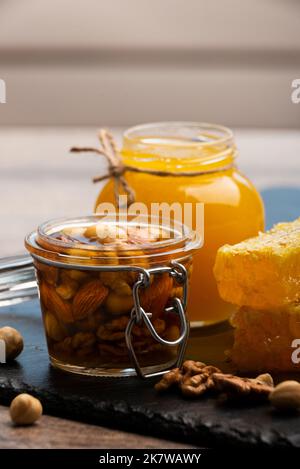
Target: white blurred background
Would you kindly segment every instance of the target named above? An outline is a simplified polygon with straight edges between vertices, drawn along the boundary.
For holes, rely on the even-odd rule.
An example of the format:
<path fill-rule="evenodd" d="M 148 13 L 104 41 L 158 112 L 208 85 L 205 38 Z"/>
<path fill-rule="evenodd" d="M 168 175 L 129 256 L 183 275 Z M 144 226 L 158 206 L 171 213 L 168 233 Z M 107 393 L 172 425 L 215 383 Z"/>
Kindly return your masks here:
<path fill-rule="evenodd" d="M 120 142 L 124 128 L 137 123 L 164 120 L 190 120 L 212 122 L 233 127 L 240 154 L 237 163 L 264 194 L 280 186 L 284 191 L 276 198 L 285 203 L 279 218 L 296 216 L 288 208 L 300 206 L 300 106 L 291 102 L 292 81 L 300 76 L 300 0 L 0 0 L 0 78 L 7 82 L 7 104 L 0 104 L 0 206 L 1 212 L 0 255 L 8 255 L 23 251 L 23 236 L 47 218 L 91 213 L 100 186 L 91 184 L 91 178 L 105 170 L 103 160 L 93 155 L 70 155 L 68 151 L 72 145 L 97 145 L 96 130 L 101 126 L 110 126 Z"/>
<path fill-rule="evenodd" d="M 0 77 L 7 81 L 7 104 L 0 107 L 0 124 L 21 125 L 105 125 L 126 126 L 140 122 L 175 119 L 218 122 L 231 126 L 300 128 L 300 105 L 291 104 L 291 81 L 300 76 L 300 0 L 45 0 L 0 0 Z"/>

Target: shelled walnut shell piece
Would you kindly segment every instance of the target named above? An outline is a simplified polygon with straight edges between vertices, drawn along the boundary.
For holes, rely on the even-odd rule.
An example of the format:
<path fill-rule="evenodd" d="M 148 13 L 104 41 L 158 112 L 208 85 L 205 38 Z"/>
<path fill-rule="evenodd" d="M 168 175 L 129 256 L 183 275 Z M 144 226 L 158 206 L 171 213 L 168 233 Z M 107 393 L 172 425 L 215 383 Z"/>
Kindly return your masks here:
<path fill-rule="evenodd" d="M 215 386 L 213 379 L 213 374 L 221 371 L 217 367 L 205 364 L 201 362 L 194 362 L 189 360 L 184 362 L 183 367 L 184 373 L 180 384 L 180 388 L 183 395 L 189 397 L 198 397 L 210 390 L 214 390 Z"/>
<path fill-rule="evenodd" d="M 204 395 L 208 390 L 218 394 L 227 400 L 235 400 L 239 402 L 254 403 L 266 401 L 273 390 L 273 380 L 270 374 L 260 375 L 254 379 L 241 377 L 230 374 L 223 374 L 217 367 L 198 362 L 192 360 L 188 360 L 183 363 L 182 368 L 176 368 L 165 374 L 160 382 L 155 385 L 156 390 L 163 391 L 176 384 L 184 396 L 194 398 Z"/>
<path fill-rule="evenodd" d="M 72 341 L 71 341 L 73 349 L 75 350 L 82 349 L 91 349 L 94 345 L 96 342 L 96 338 L 94 334 L 93 333 L 83 332 L 78 332 L 72 337 Z"/>
<path fill-rule="evenodd" d="M 180 384 L 183 375 L 182 374 L 180 369 L 179 368 L 175 368 L 163 375 L 162 379 L 157 383 L 156 382 L 155 387 L 156 391 L 160 392 L 168 390 L 171 387 L 175 385 Z"/>
<path fill-rule="evenodd" d="M 125 338 L 125 329 L 128 323 L 128 316 L 121 316 L 117 318 L 100 325 L 97 331 L 97 337 L 102 340 L 107 341 L 118 341 L 121 339 Z"/>
<path fill-rule="evenodd" d="M 183 377 L 181 384 L 181 391 L 184 396 L 191 397 L 199 397 L 207 391 L 214 388 L 214 383 L 212 378 L 209 374 L 205 373 L 195 375 L 191 376 Z"/>
<path fill-rule="evenodd" d="M 218 373 L 214 373 L 212 376 L 215 385 L 215 389 L 220 393 L 224 393 L 229 400 L 234 399 L 238 400 L 257 401 L 263 401 L 267 400 L 269 396 L 273 389 L 274 389 L 272 385 L 266 384 L 261 378 L 261 374 L 259 377 L 254 379 L 235 376 L 230 374 Z"/>
<path fill-rule="evenodd" d="M 101 311 L 97 311 L 91 314 L 90 314 L 83 319 L 79 321 L 76 323 L 78 330 L 82 331 L 83 332 L 93 332 L 97 330 L 100 325 L 103 321 L 103 315 Z"/>

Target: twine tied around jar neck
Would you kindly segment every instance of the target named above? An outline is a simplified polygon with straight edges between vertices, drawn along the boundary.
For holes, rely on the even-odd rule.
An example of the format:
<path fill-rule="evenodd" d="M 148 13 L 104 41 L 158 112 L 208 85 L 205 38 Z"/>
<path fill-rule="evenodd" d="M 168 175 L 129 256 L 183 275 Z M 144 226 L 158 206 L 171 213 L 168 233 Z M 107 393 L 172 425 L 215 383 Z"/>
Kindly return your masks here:
<path fill-rule="evenodd" d="M 124 191 L 128 198 L 128 206 L 135 202 L 135 195 L 134 191 L 127 182 L 124 176 L 125 171 L 129 170 L 130 168 L 124 165 L 122 158 L 112 134 L 107 129 L 100 129 L 98 136 L 101 146 L 100 148 L 92 147 L 73 147 L 69 150 L 76 153 L 83 152 L 93 152 L 103 156 L 107 159 L 108 165 L 108 173 L 93 178 L 94 183 L 113 178 L 114 182 L 114 196 L 117 206 L 119 206 L 119 197 L 121 188 Z"/>
<path fill-rule="evenodd" d="M 105 157 L 108 163 L 108 173 L 93 178 L 92 181 L 95 183 L 109 179 L 113 179 L 114 183 L 114 196 L 116 204 L 119 208 L 119 198 L 122 189 L 127 196 L 127 205 L 129 206 L 135 202 L 135 193 L 126 180 L 124 174 L 128 172 L 142 173 L 162 177 L 166 177 L 170 176 L 175 177 L 192 177 L 212 174 L 225 171 L 234 167 L 234 163 L 232 162 L 223 167 L 210 170 L 200 171 L 168 171 L 140 168 L 124 164 L 122 157 L 113 136 L 109 130 L 101 128 L 98 134 L 98 136 L 101 146 L 100 148 L 92 147 L 71 147 L 70 152 L 74 153 L 89 152 L 93 152 Z"/>

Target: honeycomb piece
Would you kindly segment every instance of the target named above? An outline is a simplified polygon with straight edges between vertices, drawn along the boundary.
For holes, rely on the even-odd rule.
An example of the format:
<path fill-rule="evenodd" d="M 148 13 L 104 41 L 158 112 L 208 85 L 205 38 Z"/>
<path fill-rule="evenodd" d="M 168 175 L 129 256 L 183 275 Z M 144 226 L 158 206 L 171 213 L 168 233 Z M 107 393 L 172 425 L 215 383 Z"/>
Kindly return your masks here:
<path fill-rule="evenodd" d="M 245 307 L 240 308 L 231 318 L 231 323 L 235 329 L 234 334 L 234 343 L 233 347 L 228 354 L 237 370 L 243 372 L 275 372 L 300 371 L 300 364 L 294 363 L 292 359 L 293 350 L 292 343 L 294 339 L 300 339 L 300 303 L 273 310 L 255 310 L 251 308 Z"/>
<path fill-rule="evenodd" d="M 277 224 L 269 231 L 232 246 L 226 244 L 218 250 L 214 270 L 220 296 L 226 301 L 239 306 L 246 306 L 259 310 L 264 309 L 269 310 L 273 308 L 278 308 L 289 303 L 300 301 L 300 217 L 293 222 Z"/>

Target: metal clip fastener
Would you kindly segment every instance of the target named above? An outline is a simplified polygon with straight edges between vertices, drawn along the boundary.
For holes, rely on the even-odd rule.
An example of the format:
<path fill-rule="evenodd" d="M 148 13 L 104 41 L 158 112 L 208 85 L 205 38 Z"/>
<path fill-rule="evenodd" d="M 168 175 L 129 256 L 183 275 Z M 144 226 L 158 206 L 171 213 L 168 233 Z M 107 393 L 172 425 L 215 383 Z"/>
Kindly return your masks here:
<path fill-rule="evenodd" d="M 125 338 L 130 358 L 135 368 L 137 375 L 143 378 L 158 376 L 166 372 L 167 370 L 157 372 L 149 374 L 145 374 L 139 363 L 132 341 L 132 329 L 134 325 L 140 326 L 144 323 L 148 329 L 152 337 L 159 343 L 166 346 L 179 346 L 178 354 L 176 362 L 173 366 L 180 367 L 182 363 L 187 343 L 189 332 L 189 324 L 186 318 L 185 313 L 187 298 L 187 288 L 188 288 L 186 268 L 181 263 L 173 262 L 170 267 L 163 267 L 148 269 L 144 269 L 139 273 L 139 277 L 133 287 L 133 295 L 134 305 L 131 313 L 131 317 L 125 331 Z M 139 292 L 141 288 L 148 288 L 150 284 L 150 276 L 163 273 L 166 272 L 179 284 L 183 286 L 183 295 L 182 302 L 178 297 L 173 298 L 173 304 L 164 309 L 166 313 L 177 313 L 180 319 L 180 335 L 175 341 L 168 341 L 161 337 L 156 331 L 151 321 L 151 313 L 145 311 L 141 305 L 140 300 Z"/>

